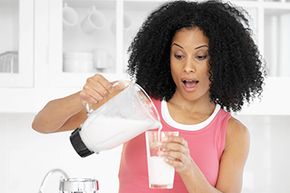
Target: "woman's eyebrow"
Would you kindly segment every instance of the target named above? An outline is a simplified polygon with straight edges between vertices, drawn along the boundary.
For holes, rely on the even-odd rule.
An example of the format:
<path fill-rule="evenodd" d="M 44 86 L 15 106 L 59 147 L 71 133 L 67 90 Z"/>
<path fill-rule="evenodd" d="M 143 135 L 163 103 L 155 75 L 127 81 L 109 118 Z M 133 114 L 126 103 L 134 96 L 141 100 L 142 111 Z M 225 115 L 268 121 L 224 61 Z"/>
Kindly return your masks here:
<path fill-rule="evenodd" d="M 208 47 L 208 45 L 202 45 L 197 47 L 194 49 L 199 49 L 203 47 Z"/>
<path fill-rule="evenodd" d="M 171 47 L 175 45 L 176 46 L 180 47 L 180 48 L 184 49 L 182 46 L 174 42 L 174 44 L 173 42 Z"/>
<path fill-rule="evenodd" d="M 171 47 L 175 45 L 176 46 L 181 48 L 184 49 L 182 46 L 174 42 L 173 42 Z M 201 45 L 195 48 L 195 49 L 199 49 L 204 47 L 208 47 L 208 45 L 204 44 L 205 45 Z"/>

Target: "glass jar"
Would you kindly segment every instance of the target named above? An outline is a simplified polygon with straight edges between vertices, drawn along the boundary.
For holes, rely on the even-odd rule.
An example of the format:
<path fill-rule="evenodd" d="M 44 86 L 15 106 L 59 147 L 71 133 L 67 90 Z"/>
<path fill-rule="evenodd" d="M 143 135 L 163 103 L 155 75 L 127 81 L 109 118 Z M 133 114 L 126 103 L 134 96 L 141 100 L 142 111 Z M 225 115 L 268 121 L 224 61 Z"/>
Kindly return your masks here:
<path fill-rule="evenodd" d="M 86 178 L 69 178 L 65 179 L 62 179 L 60 182 L 59 189 L 60 193 L 97 193 L 99 189 L 98 181 L 94 179 Z"/>

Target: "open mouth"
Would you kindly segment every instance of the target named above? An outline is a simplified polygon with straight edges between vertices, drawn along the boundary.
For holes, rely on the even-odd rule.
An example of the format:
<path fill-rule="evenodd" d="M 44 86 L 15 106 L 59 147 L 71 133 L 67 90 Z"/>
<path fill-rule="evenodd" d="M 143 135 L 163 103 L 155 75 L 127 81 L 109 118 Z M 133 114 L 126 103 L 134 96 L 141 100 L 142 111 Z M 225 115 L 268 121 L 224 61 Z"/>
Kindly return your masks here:
<path fill-rule="evenodd" d="M 196 80 L 185 80 L 187 79 L 183 80 L 182 81 L 185 87 L 186 88 L 190 89 L 195 87 L 198 83 L 200 81 Z"/>

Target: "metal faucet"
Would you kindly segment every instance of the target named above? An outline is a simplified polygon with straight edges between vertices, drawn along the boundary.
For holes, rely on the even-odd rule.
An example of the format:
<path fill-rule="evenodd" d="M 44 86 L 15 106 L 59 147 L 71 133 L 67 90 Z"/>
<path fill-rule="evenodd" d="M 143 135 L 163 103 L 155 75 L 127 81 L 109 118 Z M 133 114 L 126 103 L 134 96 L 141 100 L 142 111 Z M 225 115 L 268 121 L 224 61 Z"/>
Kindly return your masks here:
<path fill-rule="evenodd" d="M 67 174 L 61 169 L 55 168 L 57 169 L 53 169 L 49 171 L 48 171 L 43 179 L 39 189 L 38 193 L 43 193 L 43 187 L 48 177 L 49 176 L 56 173 L 60 173 L 62 175 L 61 178 L 65 178 L 65 179 L 69 178 Z"/>

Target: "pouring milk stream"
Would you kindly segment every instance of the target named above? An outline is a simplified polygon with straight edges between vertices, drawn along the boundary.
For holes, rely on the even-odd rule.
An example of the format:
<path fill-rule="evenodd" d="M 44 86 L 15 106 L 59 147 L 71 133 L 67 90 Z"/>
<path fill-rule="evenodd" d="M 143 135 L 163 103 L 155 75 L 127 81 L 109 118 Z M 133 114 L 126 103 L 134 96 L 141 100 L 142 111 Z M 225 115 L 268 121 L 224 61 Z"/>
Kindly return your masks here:
<path fill-rule="evenodd" d="M 148 130 L 158 128 L 159 132 L 161 130 L 162 126 L 160 122 L 160 118 L 157 110 L 147 93 L 137 84 L 129 81 L 118 81 L 112 86 L 115 88 L 121 88 L 119 92 L 95 110 L 89 107 L 91 105 L 85 105 L 88 113 L 88 117 L 80 128 L 75 129 L 69 138 L 75 150 L 81 157 L 85 157 L 93 153 L 97 153 L 101 151 L 110 149 L 118 146 L 126 142 L 140 134 Z"/>

